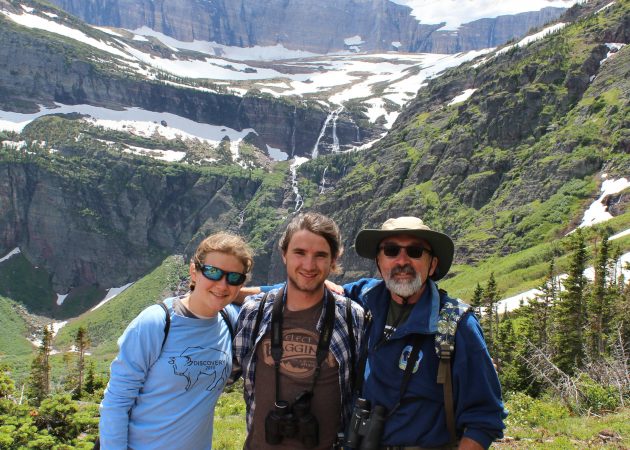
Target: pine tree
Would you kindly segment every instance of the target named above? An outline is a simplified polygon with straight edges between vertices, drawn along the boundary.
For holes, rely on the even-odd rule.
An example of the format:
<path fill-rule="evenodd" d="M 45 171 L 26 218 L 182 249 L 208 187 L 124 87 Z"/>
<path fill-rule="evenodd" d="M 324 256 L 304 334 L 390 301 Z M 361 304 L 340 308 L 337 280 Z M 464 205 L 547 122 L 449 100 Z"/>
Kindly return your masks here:
<path fill-rule="evenodd" d="M 50 372 L 51 368 L 49 359 L 52 348 L 52 332 L 49 326 L 44 326 L 42 333 L 42 341 L 37 354 L 31 365 L 30 379 L 28 393 L 30 398 L 32 398 L 35 404 L 39 404 L 45 398 L 50 394 Z"/>
<path fill-rule="evenodd" d="M 605 334 L 604 329 L 604 319 L 610 317 L 609 308 L 608 275 L 610 255 L 609 254 L 609 233 L 605 230 L 599 234 L 600 242 L 599 246 L 595 246 L 596 249 L 594 271 L 595 274 L 592 286 L 591 293 L 588 298 L 587 307 L 588 326 L 586 331 L 587 343 L 587 348 L 592 359 L 600 356 L 604 351 Z"/>
<path fill-rule="evenodd" d="M 493 355 L 495 348 L 495 336 L 497 328 L 494 322 L 497 322 L 498 316 L 496 309 L 496 304 L 498 300 L 498 296 L 497 287 L 493 271 L 483 292 L 482 301 L 484 313 L 482 323 L 482 327 L 484 332 L 485 338 L 490 354 Z"/>
<path fill-rule="evenodd" d="M 87 364 L 87 367 L 85 379 L 85 385 L 84 390 L 89 394 L 94 394 L 96 387 L 96 379 L 95 366 L 94 362 L 90 360 Z"/>
<path fill-rule="evenodd" d="M 83 383 L 85 372 L 85 353 L 90 344 L 90 341 L 85 327 L 80 326 L 77 331 L 76 337 L 74 342 L 78 357 L 76 369 L 77 383 L 75 394 L 75 398 L 80 398 L 83 388 Z"/>
<path fill-rule="evenodd" d="M 546 347 L 548 343 L 548 339 L 550 324 L 550 316 L 552 307 L 557 301 L 558 289 L 555 271 L 555 263 L 553 259 L 550 262 L 547 275 L 539 289 L 541 291 L 530 304 L 529 310 L 530 320 L 524 325 L 526 329 L 525 333 L 532 344 L 540 348 Z"/>
<path fill-rule="evenodd" d="M 471 299 L 471 306 L 475 308 L 475 312 L 480 315 L 483 298 L 483 289 L 479 283 L 477 283 L 476 287 L 473 293 L 473 295 Z"/>
<path fill-rule="evenodd" d="M 564 283 L 565 291 L 561 293 L 559 302 L 554 310 L 556 327 L 554 335 L 555 363 L 561 370 L 570 375 L 574 373 L 576 368 L 581 367 L 583 358 L 584 334 L 586 319 L 585 292 L 587 284 L 587 280 L 583 274 L 586 267 L 587 260 L 585 242 L 581 229 L 578 228 L 571 243 L 572 255 L 567 277 Z"/>

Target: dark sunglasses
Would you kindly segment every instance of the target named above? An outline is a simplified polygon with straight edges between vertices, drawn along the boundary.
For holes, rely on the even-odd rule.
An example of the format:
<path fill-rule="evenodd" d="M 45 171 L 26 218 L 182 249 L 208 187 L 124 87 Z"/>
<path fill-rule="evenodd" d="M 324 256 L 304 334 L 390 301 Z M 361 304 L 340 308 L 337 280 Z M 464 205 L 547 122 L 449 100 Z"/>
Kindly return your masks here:
<path fill-rule="evenodd" d="M 196 265 L 203 275 L 203 276 L 212 281 L 219 281 L 225 276 L 228 284 L 233 286 L 237 286 L 241 285 L 245 282 L 246 278 L 246 274 L 241 273 L 237 272 L 228 272 L 216 267 L 209 265 Z"/>
<path fill-rule="evenodd" d="M 386 244 L 380 247 L 386 257 L 397 257 L 402 249 L 405 249 L 406 253 L 409 258 L 416 259 L 420 259 L 425 252 L 431 254 L 431 250 L 428 249 L 420 245 L 402 246 L 394 244 Z"/>

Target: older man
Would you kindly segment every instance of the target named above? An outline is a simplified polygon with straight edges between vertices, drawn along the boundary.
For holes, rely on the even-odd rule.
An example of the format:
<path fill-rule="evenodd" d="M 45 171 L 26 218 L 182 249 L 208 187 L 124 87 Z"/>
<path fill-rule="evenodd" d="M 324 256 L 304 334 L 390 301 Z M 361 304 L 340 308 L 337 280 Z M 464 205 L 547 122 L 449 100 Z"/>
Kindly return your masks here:
<path fill-rule="evenodd" d="M 400 217 L 387 220 L 380 229 L 364 229 L 357 235 L 355 247 L 359 256 L 374 260 L 383 280 L 364 279 L 343 286 L 346 296 L 360 302 L 371 312 L 373 320 L 367 330 L 367 350 L 361 360 L 365 367 L 362 388 L 358 395 L 362 400 L 354 405 L 360 420 L 354 420 L 349 437 L 355 447 L 378 444 L 379 449 L 406 449 L 445 448 L 478 449 L 487 448 L 496 439 L 502 437 L 504 412 L 499 381 L 488 351 L 478 322 L 462 303 L 449 297 L 446 292 L 439 290 L 435 282 L 448 274 L 454 255 L 454 244 L 449 236 L 432 230 L 417 217 Z"/>

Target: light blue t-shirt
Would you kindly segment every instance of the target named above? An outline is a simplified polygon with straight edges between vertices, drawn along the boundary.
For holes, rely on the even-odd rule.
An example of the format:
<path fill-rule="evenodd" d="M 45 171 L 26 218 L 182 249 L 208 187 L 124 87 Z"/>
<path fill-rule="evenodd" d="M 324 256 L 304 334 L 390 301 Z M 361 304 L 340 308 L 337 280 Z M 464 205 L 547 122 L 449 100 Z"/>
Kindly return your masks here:
<path fill-rule="evenodd" d="M 158 305 L 152 305 L 139 314 L 130 324 L 118 341 L 120 352 L 111 365 L 111 377 L 101 404 L 100 436 L 102 449 L 136 449 L 143 450 L 173 448 L 197 450 L 212 449 L 212 429 L 214 408 L 231 372 L 232 359 L 231 338 L 227 324 L 221 316 L 209 319 L 188 318 L 173 313 L 173 298 L 165 300 L 171 316 L 170 330 L 163 349 L 161 348 L 164 335 L 165 311 Z M 235 324 L 238 311 L 233 305 L 226 307 L 231 323 Z"/>

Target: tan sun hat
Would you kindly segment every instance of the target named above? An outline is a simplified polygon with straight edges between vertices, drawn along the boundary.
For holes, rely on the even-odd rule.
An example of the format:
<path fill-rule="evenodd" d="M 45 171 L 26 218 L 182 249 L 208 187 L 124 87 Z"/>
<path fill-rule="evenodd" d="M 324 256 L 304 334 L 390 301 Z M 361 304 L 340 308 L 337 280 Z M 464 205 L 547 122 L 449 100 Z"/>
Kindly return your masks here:
<path fill-rule="evenodd" d="M 380 242 L 387 237 L 397 235 L 408 235 L 426 240 L 430 245 L 432 250 L 432 254 L 439 259 L 437 269 L 432 278 L 438 280 L 444 277 L 448 272 L 451 266 L 454 255 L 454 244 L 451 238 L 447 235 L 443 233 L 431 230 L 420 218 L 407 216 L 409 217 L 405 217 L 391 218 L 384 222 L 380 229 L 365 229 L 360 231 L 356 237 L 355 248 L 358 255 L 365 258 L 375 259 L 378 253 Z"/>

